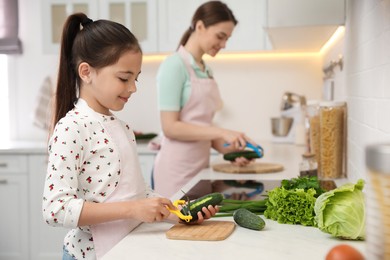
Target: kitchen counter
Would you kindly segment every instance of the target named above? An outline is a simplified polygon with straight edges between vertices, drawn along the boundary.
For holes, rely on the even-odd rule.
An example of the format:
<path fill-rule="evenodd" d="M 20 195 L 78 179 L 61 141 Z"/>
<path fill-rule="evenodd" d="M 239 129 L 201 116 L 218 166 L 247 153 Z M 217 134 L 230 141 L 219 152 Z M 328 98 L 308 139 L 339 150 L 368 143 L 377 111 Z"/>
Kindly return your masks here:
<path fill-rule="evenodd" d="M 262 259 L 324 259 L 329 249 L 338 244 L 350 244 L 364 254 L 364 241 L 344 241 L 336 239 L 314 227 L 306 227 L 299 225 L 292 225 L 280 224 L 274 221 L 263 218 L 266 223 L 266 228 L 261 231 L 254 231 L 237 226 L 233 232 L 225 241 L 196 241 L 170 240 L 166 238 L 165 233 L 174 224 L 168 223 L 143 223 L 129 234 L 110 251 L 105 256 L 102 260 L 131 259 L 239 259 L 251 258 Z M 250 173 L 246 174 L 237 174 L 216 172 L 209 168 L 202 171 L 183 187 L 183 191 L 188 191 L 201 180 L 251 180 L 264 181 L 264 189 L 267 190 L 267 184 L 284 179 L 290 179 L 299 175 L 299 163 L 305 147 L 286 144 L 263 142 L 259 142 L 266 153 L 260 162 L 276 163 L 281 164 L 285 167 L 282 172 L 261 174 Z M 184 194 L 180 191 L 171 197 L 172 201 L 178 199 Z M 233 221 L 232 216 L 222 218 L 215 218 L 212 220 L 226 220 Z M 338 186 L 346 182 L 346 178 L 335 181 Z M 223 162 L 223 157 L 219 157 L 210 164 Z"/>
<path fill-rule="evenodd" d="M 324 259 L 328 251 L 334 246 L 340 244 L 349 244 L 364 254 L 365 252 L 365 242 L 361 241 L 343 241 L 336 239 L 314 227 L 307 227 L 299 225 L 294 225 L 280 224 L 274 221 L 263 218 L 266 223 L 266 227 L 260 231 L 256 231 L 236 226 L 234 231 L 227 239 L 220 241 L 201 241 L 171 240 L 166 238 L 165 233 L 173 224 L 163 222 L 157 223 L 142 224 L 127 236 L 101 259 L 106 260 L 147 259 L 151 260 L 158 259 L 199 259 L 206 260 L 211 259 L 215 260 L 220 259 L 269 259 L 276 260 L 295 259 L 299 260 L 306 259 Z M 230 217 L 215 218 L 212 220 L 218 220 L 233 221 L 231 216 Z"/>

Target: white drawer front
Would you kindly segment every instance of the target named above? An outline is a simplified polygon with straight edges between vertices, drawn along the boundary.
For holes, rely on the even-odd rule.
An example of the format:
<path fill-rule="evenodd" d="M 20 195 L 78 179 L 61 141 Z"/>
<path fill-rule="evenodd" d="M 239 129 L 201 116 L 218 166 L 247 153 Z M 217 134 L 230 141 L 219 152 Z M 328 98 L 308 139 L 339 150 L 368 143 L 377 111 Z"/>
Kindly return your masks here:
<path fill-rule="evenodd" d="M 27 171 L 27 156 L 23 155 L 0 155 L 0 173 L 26 173 Z"/>

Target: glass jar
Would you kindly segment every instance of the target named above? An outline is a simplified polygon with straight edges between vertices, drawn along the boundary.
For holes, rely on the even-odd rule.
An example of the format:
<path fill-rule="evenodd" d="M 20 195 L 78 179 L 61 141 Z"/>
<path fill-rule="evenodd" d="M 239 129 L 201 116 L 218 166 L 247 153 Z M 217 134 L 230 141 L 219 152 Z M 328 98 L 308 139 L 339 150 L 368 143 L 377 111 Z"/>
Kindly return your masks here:
<path fill-rule="evenodd" d="M 307 106 L 307 115 L 308 139 L 308 145 L 307 149 L 310 153 L 315 154 L 315 158 L 318 164 L 319 164 L 320 147 L 319 118 L 319 106 L 318 102 L 313 102 L 313 103 Z"/>
<path fill-rule="evenodd" d="M 299 166 L 300 174 L 301 177 L 306 177 L 317 176 L 317 162 L 315 158 L 315 154 L 309 153 L 306 153 L 302 154 L 302 160 Z"/>
<path fill-rule="evenodd" d="M 324 180 L 329 179 L 335 179 L 344 177 L 345 171 L 346 131 L 346 102 L 321 102 L 319 108 L 319 178 Z"/>
<path fill-rule="evenodd" d="M 366 199 L 366 241 L 367 259 L 374 260 L 390 260 L 390 144 L 379 144 L 375 145 L 371 145 L 366 148 L 366 164 L 369 171 L 368 172 Z"/>

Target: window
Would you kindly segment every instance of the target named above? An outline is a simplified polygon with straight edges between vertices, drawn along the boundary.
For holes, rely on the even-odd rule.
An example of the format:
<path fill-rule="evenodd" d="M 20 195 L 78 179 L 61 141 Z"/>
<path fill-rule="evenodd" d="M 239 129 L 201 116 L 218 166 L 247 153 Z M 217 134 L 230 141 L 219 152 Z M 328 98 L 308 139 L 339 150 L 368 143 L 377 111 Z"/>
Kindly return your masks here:
<path fill-rule="evenodd" d="M 8 75 L 7 56 L 3 54 L 0 54 L 0 76 L 1 74 L 0 81 L 0 118 L 2 123 L 2 127 L 0 127 L 0 143 L 4 143 L 2 142 L 9 140 L 10 136 L 9 134 L 10 128 L 9 113 L 9 109 L 8 102 L 9 104 L 8 82 Z"/>

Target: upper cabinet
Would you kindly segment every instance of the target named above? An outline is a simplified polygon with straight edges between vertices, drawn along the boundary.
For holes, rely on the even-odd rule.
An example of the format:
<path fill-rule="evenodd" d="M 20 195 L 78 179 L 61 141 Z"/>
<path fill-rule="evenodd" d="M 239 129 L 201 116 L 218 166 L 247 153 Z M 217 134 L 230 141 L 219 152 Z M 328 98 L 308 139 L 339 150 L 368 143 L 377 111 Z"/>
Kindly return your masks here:
<path fill-rule="evenodd" d="M 144 53 L 153 52 L 158 49 L 157 42 L 157 28 L 156 24 L 157 10 L 157 4 L 156 0 L 100 0 L 99 9 L 99 18 L 111 20 L 123 24 L 132 31 L 139 41 Z"/>
<path fill-rule="evenodd" d="M 223 52 L 238 52 L 243 51 L 248 52 L 269 50 L 282 51 L 318 51 L 336 30 L 338 25 L 344 24 L 345 18 L 345 2 L 341 0 L 247 0 L 223 0 L 233 11 L 238 23 Z M 43 0 L 43 16 L 44 53 L 59 53 L 60 39 L 63 25 L 68 15 L 77 12 L 85 12 L 92 19 L 108 19 L 124 24 L 133 32 L 140 42 L 145 54 L 171 52 L 175 51 L 183 34 L 190 25 L 192 17 L 197 7 L 207 0 Z"/>
<path fill-rule="evenodd" d="M 316 52 L 320 50 L 322 46 L 326 43 L 340 25 L 345 25 L 345 1 L 341 0 L 293 0 L 268 0 L 267 7 L 267 21 L 265 27 L 274 50 L 279 51 L 311 51 Z"/>
<path fill-rule="evenodd" d="M 49 53 L 59 53 L 60 49 L 60 44 L 63 26 L 69 14 L 78 12 L 82 12 L 86 14 L 93 19 L 96 19 L 98 12 L 98 6 L 96 1 L 86 0 L 43 0 L 42 3 L 42 11 L 43 13 L 41 17 L 43 17 L 42 21 L 43 25 L 43 51 L 45 54 Z"/>

